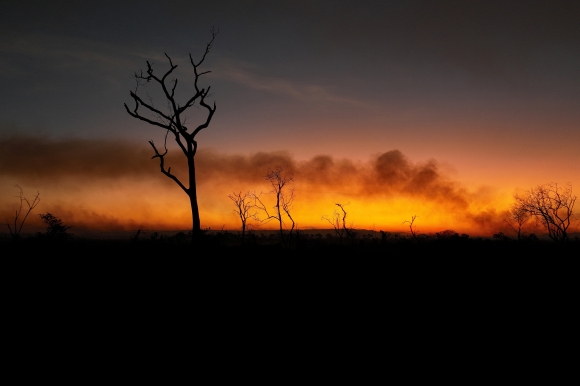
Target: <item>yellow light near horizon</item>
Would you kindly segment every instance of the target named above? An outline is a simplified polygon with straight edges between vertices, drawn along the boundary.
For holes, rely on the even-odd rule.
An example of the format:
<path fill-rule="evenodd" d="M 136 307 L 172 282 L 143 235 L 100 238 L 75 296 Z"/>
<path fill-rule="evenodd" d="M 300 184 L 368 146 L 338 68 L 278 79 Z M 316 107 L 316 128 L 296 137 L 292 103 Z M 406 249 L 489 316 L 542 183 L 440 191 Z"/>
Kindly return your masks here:
<path fill-rule="evenodd" d="M 409 224 L 404 222 L 411 220 L 415 215 L 414 230 L 419 233 L 432 233 L 448 229 L 452 229 L 460 233 L 479 234 L 485 233 L 472 219 L 473 215 L 468 216 L 469 208 L 456 210 L 436 204 L 414 199 L 401 198 L 388 200 L 379 198 L 371 199 L 355 199 L 346 197 L 330 200 L 326 198 L 302 200 L 297 196 L 291 212 L 298 229 L 331 229 L 333 225 L 323 218 L 324 215 L 333 222 L 333 214 L 336 210 L 342 222 L 342 211 L 334 204 L 341 203 L 347 212 L 346 225 L 358 229 L 394 232 L 409 232 Z M 234 212 L 234 207 L 232 203 L 226 211 L 218 210 L 205 213 L 203 222 L 213 229 L 231 229 L 235 230 L 240 228 L 240 221 Z M 278 224 L 275 220 L 256 226 L 255 222 L 251 222 L 259 229 L 270 230 L 278 228 Z M 288 220 L 284 217 L 285 224 L 289 224 Z"/>
<path fill-rule="evenodd" d="M 447 200 L 443 197 L 433 197 L 427 192 L 411 198 L 408 193 L 365 192 L 360 186 L 344 184 L 328 185 L 302 182 L 298 180 L 294 183 L 296 195 L 292 213 L 298 229 L 331 229 L 332 225 L 324 220 L 323 215 L 332 218 L 334 211 L 340 211 L 335 203 L 342 203 L 347 212 L 347 225 L 359 229 L 394 232 L 409 232 L 409 224 L 404 222 L 417 215 L 413 228 L 418 233 L 432 233 L 448 229 L 472 235 L 490 235 L 505 227 L 503 212 L 513 203 L 513 187 L 471 189 L 460 194 L 466 201 L 459 203 Z M 191 228 L 191 212 L 187 195 L 171 181 L 160 175 L 158 179 L 124 180 L 99 181 L 80 184 L 73 179 L 63 179 L 45 186 L 35 185 L 41 193 L 41 202 L 37 213 L 51 212 L 68 224 L 79 228 L 112 229 L 186 230 Z M 269 210 L 273 211 L 273 197 L 267 193 L 272 189 L 265 181 L 256 179 L 240 180 L 224 178 L 214 178 L 199 186 L 198 196 L 202 228 L 223 229 L 235 231 L 240 230 L 240 222 L 233 203 L 227 196 L 233 192 L 254 190 L 263 193 L 263 198 Z M 279 227 L 274 220 L 260 225 L 257 229 L 275 229 Z M 12 181 L 4 181 L 8 192 Z M 14 200 L 11 192 L 7 200 Z"/>

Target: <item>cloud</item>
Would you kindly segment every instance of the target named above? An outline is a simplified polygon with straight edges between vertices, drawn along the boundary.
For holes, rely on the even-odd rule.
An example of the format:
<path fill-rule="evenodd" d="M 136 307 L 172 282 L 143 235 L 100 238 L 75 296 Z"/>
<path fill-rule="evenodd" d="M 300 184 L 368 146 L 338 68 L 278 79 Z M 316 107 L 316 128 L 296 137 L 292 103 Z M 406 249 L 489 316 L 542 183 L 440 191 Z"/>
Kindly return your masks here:
<path fill-rule="evenodd" d="M 430 160 L 424 163 L 414 164 L 407 159 L 399 150 L 393 150 L 384 153 L 376 157 L 372 163 L 373 169 L 371 176 L 372 180 L 367 181 L 368 188 L 377 192 L 377 189 L 385 189 L 391 194 L 399 194 L 412 196 L 435 201 L 451 203 L 460 207 L 467 208 L 468 204 L 465 191 L 459 188 L 457 183 L 449 180 L 442 175 L 435 160 Z M 373 183 L 374 179 L 378 183 Z"/>
<path fill-rule="evenodd" d="M 315 223 L 335 202 L 354 203 L 350 208 L 357 217 L 366 216 L 371 213 L 379 221 L 386 213 L 395 218 L 408 215 L 409 210 L 415 211 L 423 222 L 441 220 L 483 229 L 497 229 L 501 224 L 498 213 L 490 209 L 493 199 L 486 195 L 485 200 L 480 199 L 477 192 L 469 192 L 442 172 L 435 159 L 414 163 L 398 150 L 391 150 L 372 156 L 366 162 L 335 158 L 330 155 L 319 155 L 306 160 L 297 160 L 289 152 L 260 152 L 252 154 L 225 154 L 207 149 L 200 149 L 195 159 L 200 207 L 220 224 L 234 221 L 227 195 L 232 192 L 253 191 L 267 193 L 271 188 L 265 176 L 270 169 L 281 167 L 287 175 L 293 175 L 297 199 L 295 206 L 306 223 Z M 35 190 L 41 191 L 42 211 L 56 210 L 56 215 L 64 216 L 76 226 L 87 228 L 91 225 L 118 229 L 161 223 L 163 227 L 171 227 L 178 223 L 187 225 L 187 198 L 174 183 L 160 173 L 158 159 L 150 159 L 153 153 L 148 145 L 117 140 L 59 139 L 19 136 L 0 138 L 0 174 L 5 190 L 9 190 L 9 183 L 22 185 L 26 195 Z M 186 185 L 187 166 L 179 148 L 171 148 L 167 156 L 166 164 Z M 14 198 L 11 191 L 0 202 L 2 209 L 14 206 Z"/>
<path fill-rule="evenodd" d="M 227 63 L 222 61 L 217 67 L 215 71 L 223 79 L 235 82 L 254 89 L 289 96 L 295 99 L 312 102 L 324 102 L 336 104 L 346 105 L 354 107 L 368 107 L 370 104 L 356 99 L 346 97 L 334 92 L 323 86 L 278 77 L 261 75 L 256 73 L 259 69 L 254 66 L 239 62 L 233 63 Z"/>
<path fill-rule="evenodd" d="M 201 149 L 195 159 L 198 184 L 210 184 L 217 180 L 245 185 L 264 184 L 266 172 L 276 167 L 282 167 L 285 172 L 294 176 L 296 184 L 310 190 L 336 191 L 356 196 L 382 197 L 405 196 L 446 203 L 461 207 L 467 207 L 467 193 L 458 187 L 458 183 L 447 179 L 441 173 L 435 160 L 414 164 L 400 150 L 391 150 L 373 157 L 367 162 L 355 162 L 348 159 L 335 159 L 329 155 L 319 155 L 307 160 L 298 161 L 286 152 L 259 152 L 251 155 L 225 154 Z M 73 139 L 56 140 L 22 136 L 0 139 L 0 175 L 9 176 L 27 181 L 36 180 L 57 182 L 64 179 L 73 179 L 82 183 L 96 183 L 100 180 L 131 179 L 148 179 L 160 176 L 158 159 L 150 159 L 153 153 L 147 144 L 136 144 L 125 141 Z M 166 163 L 178 177 L 185 179 L 187 172 L 185 158 L 179 149 L 173 148 L 168 153 Z"/>
<path fill-rule="evenodd" d="M 54 140 L 46 138 L 23 136 L 13 136 L 0 139 L 0 175 L 16 177 L 25 180 L 50 180 L 56 182 L 63 178 L 74 178 L 80 181 L 96 179 L 112 179 L 124 177 L 147 177 L 153 174 L 154 170 L 147 161 L 151 158 L 151 152 L 146 147 L 133 145 L 126 142 L 110 140 L 94 140 L 76 139 Z"/>
<path fill-rule="evenodd" d="M 344 195 L 355 197 L 380 198 L 406 197 L 429 201 L 464 209 L 469 206 L 469 195 L 458 183 L 447 178 L 440 172 L 437 162 L 433 159 L 423 163 L 413 163 L 398 150 L 392 150 L 373 157 L 367 162 L 357 162 L 347 159 L 336 159 L 329 155 L 319 155 L 307 160 L 297 161 L 287 152 L 261 152 L 250 155 L 228 155 L 210 151 L 200 152 L 197 164 L 201 184 L 217 179 L 238 185 L 264 184 L 267 171 L 279 166 L 287 173 L 294 176 L 294 184 L 305 193 L 310 191 L 315 195 L 329 194 Z"/>
<path fill-rule="evenodd" d="M 0 52 L 7 56 L 21 59 L 25 57 L 34 61 L 45 67 L 48 63 L 58 68 L 67 68 L 84 65 L 89 65 L 98 68 L 131 68 L 132 64 L 127 58 L 122 47 L 89 39 L 66 37 L 49 35 L 27 34 L 11 40 L 5 40 L 0 43 Z"/>

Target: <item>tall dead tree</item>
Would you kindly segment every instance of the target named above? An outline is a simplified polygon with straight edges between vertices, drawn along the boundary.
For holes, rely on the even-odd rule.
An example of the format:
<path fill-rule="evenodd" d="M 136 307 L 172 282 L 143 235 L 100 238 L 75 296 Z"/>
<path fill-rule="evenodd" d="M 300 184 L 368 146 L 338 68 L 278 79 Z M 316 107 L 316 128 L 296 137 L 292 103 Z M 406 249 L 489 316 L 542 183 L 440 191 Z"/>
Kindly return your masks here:
<path fill-rule="evenodd" d="M 156 75 L 150 62 L 146 60 L 147 70 L 133 74 L 137 84 L 135 90 L 129 93 L 136 105 L 132 110 L 124 103 L 125 108 L 130 116 L 166 130 L 163 154 L 158 150 L 153 141 L 149 141 L 154 153 L 152 159 L 159 158 L 161 172 L 176 183 L 189 197 L 191 207 L 192 223 L 192 234 L 193 240 L 201 234 L 201 225 L 197 200 L 196 181 L 196 174 L 194 158 L 196 154 L 198 144 L 195 138 L 200 131 L 208 127 L 216 109 L 215 101 L 212 106 L 206 102 L 211 87 L 200 88 L 198 84 L 199 77 L 211 71 L 200 72 L 199 68 L 204 61 L 211 48 L 217 34 L 217 30 L 211 29 L 212 36 L 201 59 L 196 63 L 189 53 L 190 62 L 193 68 L 194 82 L 194 94 L 182 104 L 176 101 L 175 91 L 178 83 L 177 79 L 168 80 L 169 75 L 178 67 L 166 53 L 165 55 L 169 63 L 169 70 L 160 76 Z M 167 137 L 170 133 L 186 158 L 188 167 L 187 186 L 171 172 L 171 167 L 165 167 L 165 157 L 167 153 Z M 152 82 L 160 87 L 166 100 L 167 108 L 163 111 L 155 107 L 152 100 L 145 101 L 137 93 L 139 87 Z M 204 108 L 207 112 L 207 116 L 204 122 L 191 131 L 185 126 L 187 110 L 196 104 Z M 141 106 L 144 110 L 140 111 Z"/>

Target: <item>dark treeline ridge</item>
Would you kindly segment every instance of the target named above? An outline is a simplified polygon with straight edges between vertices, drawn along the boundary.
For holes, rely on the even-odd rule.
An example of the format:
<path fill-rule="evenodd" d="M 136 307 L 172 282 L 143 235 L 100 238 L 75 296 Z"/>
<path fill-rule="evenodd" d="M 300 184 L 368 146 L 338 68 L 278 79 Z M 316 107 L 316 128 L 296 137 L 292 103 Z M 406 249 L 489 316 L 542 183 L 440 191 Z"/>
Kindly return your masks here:
<path fill-rule="evenodd" d="M 546 239 L 530 238 L 522 240 L 516 240 L 500 234 L 493 238 L 472 237 L 447 231 L 428 236 L 416 237 L 405 236 L 383 232 L 360 232 L 351 238 L 341 238 L 330 233 L 296 232 L 288 243 L 281 243 L 277 233 L 259 233 L 249 232 L 243 241 L 239 232 L 223 231 L 206 232 L 192 247 L 190 234 L 181 232 L 171 235 L 163 235 L 156 232 L 140 232 L 129 238 L 121 239 L 99 239 L 73 236 L 65 238 L 56 238 L 34 236 L 24 237 L 16 241 L 6 237 L 0 237 L 0 247 L 4 256 L 19 257 L 39 257 L 56 258 L 64 256 L 81 258 L 87 256 L 108 258 L 115 257 L 127 257 L 178 258 L 197 257 L 202 259 L 214 257 L 272 257 L 376 257 L 380 258 L 397 257 L 407 257 L 444 258 L 449 256 L 458 257 L 482 257 L 487 256 L 493 258 L 500 256 L 576 257 L 580 256 L 580 239 L 576 236 L 567 243 L 557 243 Z"/>

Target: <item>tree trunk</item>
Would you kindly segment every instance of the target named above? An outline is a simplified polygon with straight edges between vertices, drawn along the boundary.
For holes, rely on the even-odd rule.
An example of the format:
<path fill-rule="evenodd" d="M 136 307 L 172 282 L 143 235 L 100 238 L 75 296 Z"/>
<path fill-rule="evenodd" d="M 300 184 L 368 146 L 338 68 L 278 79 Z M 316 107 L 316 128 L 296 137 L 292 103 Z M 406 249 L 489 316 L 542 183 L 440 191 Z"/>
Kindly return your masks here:
<path fill-rule="evenodd" d="M 189 181 L 189 185 L 188 194 L 190 199 L 192 219 L 192 240 L 194 241 L 198 239 L 201 234 L 201 229 L 199 212 L 197 200 L 196 185 L 195 164 L 193 156 L 188 157 Z"/>
<path fill-rule="evenodd" d="M 246 223 L 244 219 L 242 222 L 242 235 L 241 244 L 243 247 L 245 240 Z"/>

